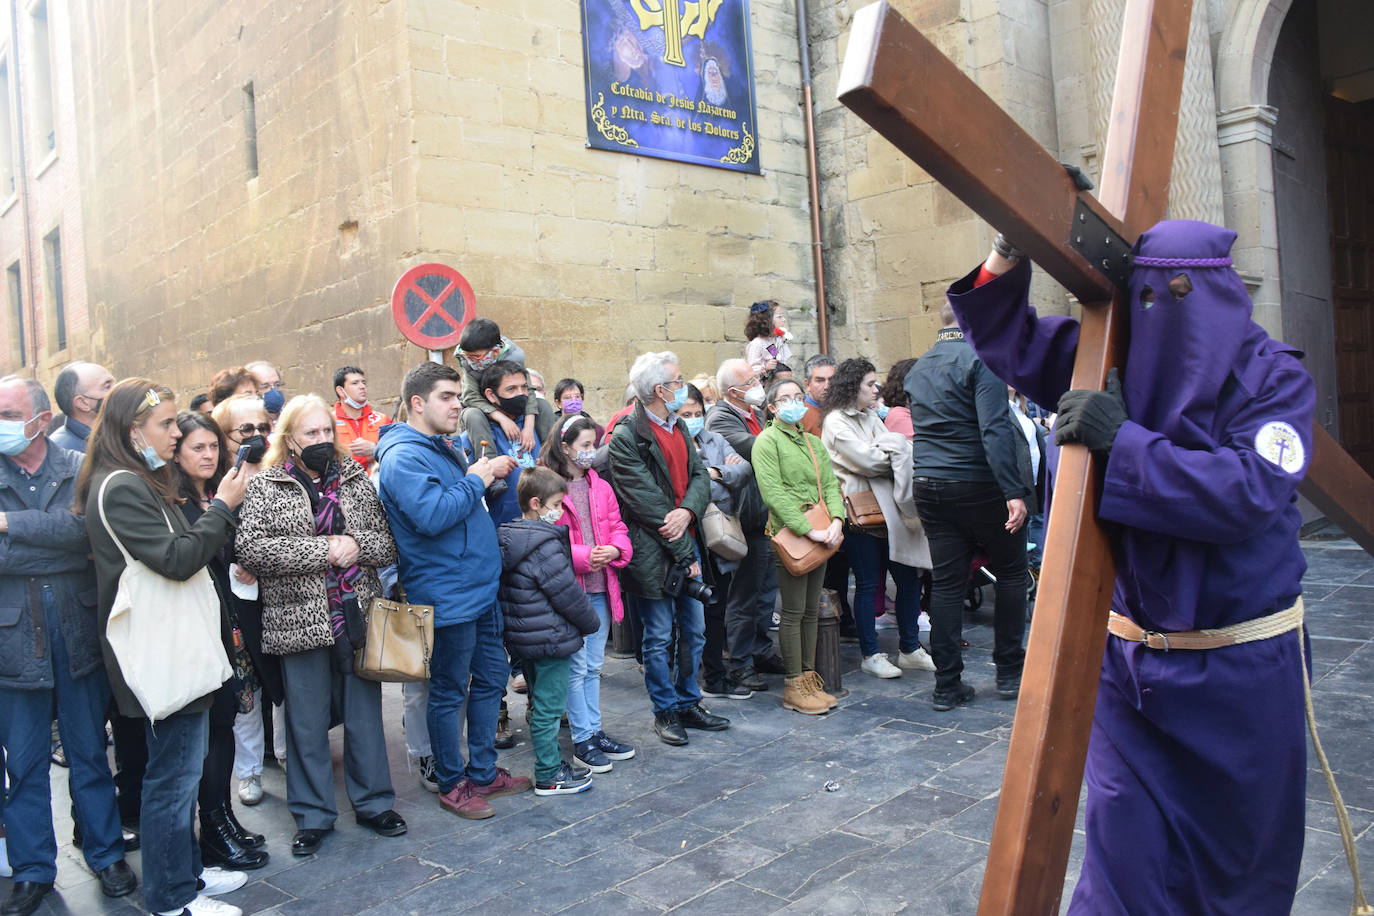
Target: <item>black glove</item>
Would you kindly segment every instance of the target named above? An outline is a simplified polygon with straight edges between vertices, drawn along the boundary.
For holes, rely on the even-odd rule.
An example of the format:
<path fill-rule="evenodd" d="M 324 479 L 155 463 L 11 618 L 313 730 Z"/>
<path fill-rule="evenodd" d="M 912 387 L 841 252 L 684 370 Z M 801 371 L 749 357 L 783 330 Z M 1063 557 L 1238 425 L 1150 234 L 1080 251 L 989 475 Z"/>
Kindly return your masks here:
<path fill-rule="evenodd" d="M 1078 389 L 1067 391 L 1060 399 L 1055 427 L 1055 444 L 1081 443 L 1095 453 L 1108 454 L 1121 425 L 1128 419 L 1117 370 L 1113 368 L 1108 371 L 1105 391 Z"/>

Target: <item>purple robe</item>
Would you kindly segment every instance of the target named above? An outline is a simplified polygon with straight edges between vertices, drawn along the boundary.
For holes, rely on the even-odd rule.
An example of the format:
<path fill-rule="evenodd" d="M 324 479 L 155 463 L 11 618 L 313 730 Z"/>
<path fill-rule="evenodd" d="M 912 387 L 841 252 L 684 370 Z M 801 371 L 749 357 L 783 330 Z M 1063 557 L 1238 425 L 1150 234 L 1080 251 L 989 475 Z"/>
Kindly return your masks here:
<path fill-rule="evenodd" d="M 1306 565 L 1298 545 L 1297 491 L 1311 454 L 1315 387 L 1294 349 L 1272 339 L 1251 320 L 1251 301 L 1228 256 L 1236 233 L 1202 223 L 1171 220 L 1142 235 L 1130 284 L 1129 344 L 1121 382 L 1128 415 L 1107 460 L 1099 516 L 1111 529 L 1118 572 L 1111 606 L 1149 630 L 1172 631 L 1219 627 L 1268 615 L 1295 602 Z M 1159 652 L 1109 636 L 1104 657 L 1086 767 L 1086 856 L 1069 911 L 1076 914 L 1287 914 L 1292 907 L 1303 843 L 1306 767 L 1301 636 L 1296 633 L 1216 650 Z M 979 357 L 1002 379 L 1050 410 L 1069 387 L 1078 334 L 1078 322 L 1058 315 L 1039 318 L 1028 302 L 1031 265 L 1025 263 L 975 289 L 976 270 L 950 287 L 949 300 Z M 1169 282 L 1186 273 L 1193 290 L 1175 299 Z"/>

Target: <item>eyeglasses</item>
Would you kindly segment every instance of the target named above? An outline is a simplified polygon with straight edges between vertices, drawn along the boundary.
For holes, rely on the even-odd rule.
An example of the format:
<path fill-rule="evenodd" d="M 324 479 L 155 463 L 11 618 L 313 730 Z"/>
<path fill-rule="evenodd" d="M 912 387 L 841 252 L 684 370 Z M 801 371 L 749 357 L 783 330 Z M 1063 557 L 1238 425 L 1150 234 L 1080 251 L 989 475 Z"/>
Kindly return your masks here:
<path fill-rule="evenodd" d="M 663 387 L 673 390 L 680 388 L 686 384 L 685 378 L 681 376 L 677 377 L 677 378 L 663 384 Z"/>
<path fill-rule="evenodd" d="M 804 398 L 794 397 L 781 397 L 775 401 L 775 405 L 779 408 L 791 404 L 802 405 L 806 404 Z"/>
<path fill-rule="evenodd" d="M 265 423 L 257 425 L 246 423 L 230 430 L 237 433 L 240 438 L 247 438 L 252 436 L 255 432 L 265 437 L 269 435 L 272 431 L 272 424 Z"/>

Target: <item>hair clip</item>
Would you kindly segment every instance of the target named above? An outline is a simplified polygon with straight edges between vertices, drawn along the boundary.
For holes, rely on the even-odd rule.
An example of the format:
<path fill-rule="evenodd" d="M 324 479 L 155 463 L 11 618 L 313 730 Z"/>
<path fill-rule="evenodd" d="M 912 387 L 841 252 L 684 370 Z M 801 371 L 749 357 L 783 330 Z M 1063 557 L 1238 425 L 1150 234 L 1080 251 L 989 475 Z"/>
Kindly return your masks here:
<path fill-rule="evenodd" d="M 150 409 L 155 408 L 161 403 L 161 399 L 156 390 L 149 388 L 144 395 L 143 401 Z"/>

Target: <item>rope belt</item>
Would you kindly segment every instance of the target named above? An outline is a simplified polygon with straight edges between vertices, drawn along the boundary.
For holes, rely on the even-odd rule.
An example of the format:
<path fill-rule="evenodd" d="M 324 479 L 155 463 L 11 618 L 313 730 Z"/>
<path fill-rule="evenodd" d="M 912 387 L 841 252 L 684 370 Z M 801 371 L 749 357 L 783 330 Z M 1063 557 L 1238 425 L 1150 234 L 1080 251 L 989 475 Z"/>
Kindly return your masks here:
<path fill-rule="evenodd" d="M 1354 881 L 1354 897 L 1351 909 L 1352 916 L 1374 915 L 1374 908 L 1367 902 L 1362 884 L 1349 817 L 1325 753 L 1318 736 L 1302 629 L 1303 603 L 1300 596 L 1292 607 L 1260 618 L 1220 628 L 1166 633 L 1146 630 L 1128 618 L 1115 612 L 1109 613 L 1108 632 L 1125 641 L 1141 643 L 1152 649 L 1166 652 L 1174 650 L 1208 650 L 1273 638 L 1297 629 L 1299 636 L 1299 655 L 1302 660 L 1306 719 L 1309 733 L 1334 803 L 1347 860 Z"/>
<path fill-rule="evenodd" d="M 1178 650 L 1207 650 L 1276 637 L 1300 627 L 1303 619 L 1303 607 L 1300 599 L 1288 609 L 1267 616 L 1220 628 L 1166 633 L 1146 630 L 1130 619 L 1113 611 L 1109 617 L 1108 630 L 1111 634 L 1127 641 L 1142 643 L 1152 649 L 1165 651 Z"/>

